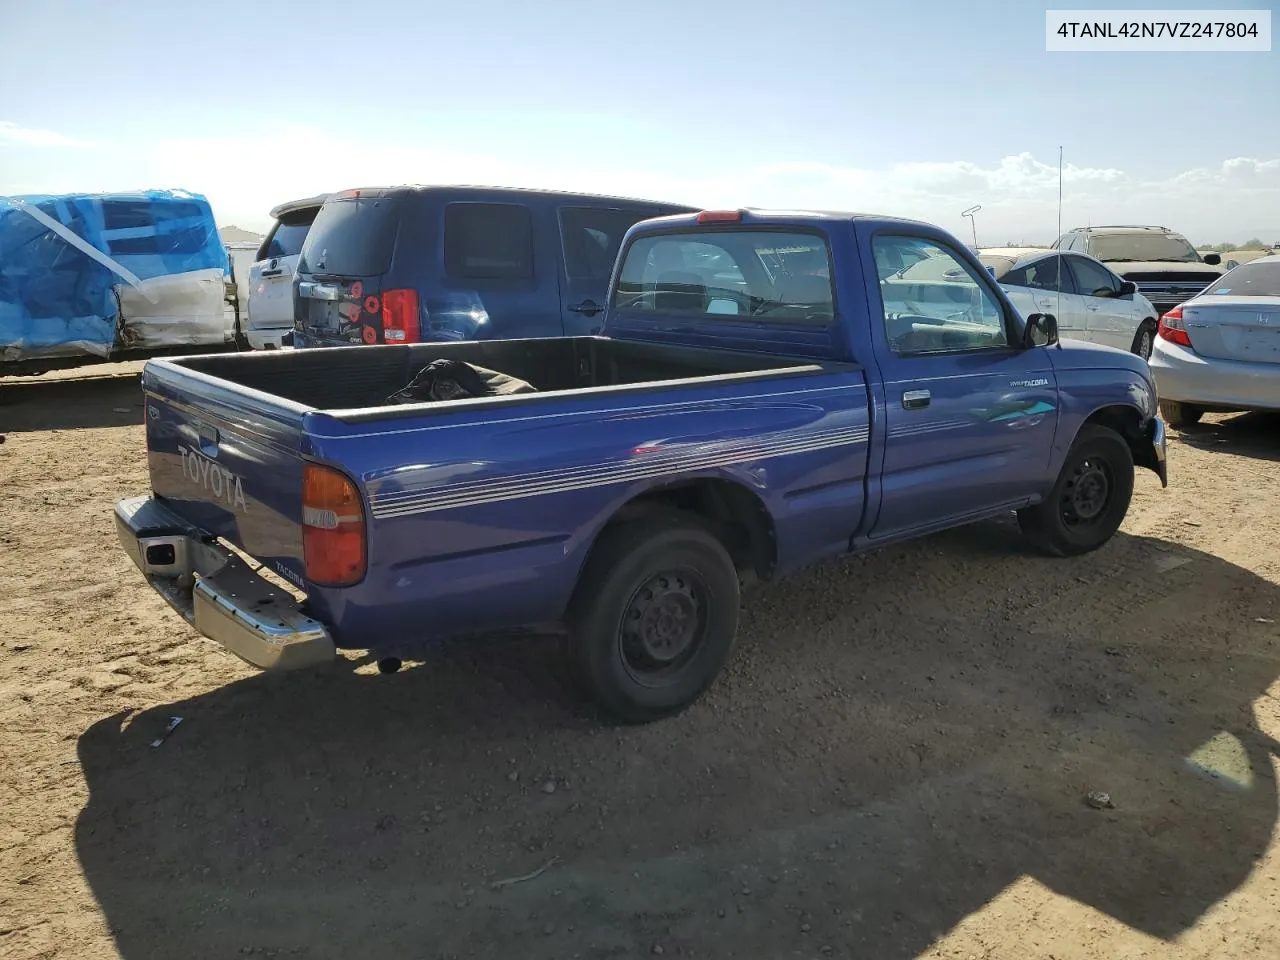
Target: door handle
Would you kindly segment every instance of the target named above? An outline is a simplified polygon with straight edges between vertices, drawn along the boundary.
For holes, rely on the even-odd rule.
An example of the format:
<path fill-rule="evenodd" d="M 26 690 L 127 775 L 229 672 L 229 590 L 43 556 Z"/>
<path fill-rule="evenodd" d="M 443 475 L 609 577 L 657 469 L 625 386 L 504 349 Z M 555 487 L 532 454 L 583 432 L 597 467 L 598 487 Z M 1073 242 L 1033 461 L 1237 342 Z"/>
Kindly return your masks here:
<path fill-rule="evenodd" d="M 1098 312 L 1099 308 L 1095 306 L 1087 306 L 1087 310 L 1091 312 Z"/>
<path fill-rule="evenodd" d="M 579 313 L 589 317 L 593 316 L 604 309 L 593 301 L 588 299 L 578 304 L 569 306 L 568 309 L 572 312 Z"/>
<path fill-rule="evenodd" d="M 930 391 L 926 390 L 905 391 L 902 396 L 902 406 L 906 409 L 921 409 L 929 406 L 931 401 L 931 396 Z"/>
<path fill-rule="evenodd" d="M 275 269 L 267 270 L 263 270 L 260 275 L 263 277 L 273 277 L 282 275 L 283 271 L 280 267 Z"/>

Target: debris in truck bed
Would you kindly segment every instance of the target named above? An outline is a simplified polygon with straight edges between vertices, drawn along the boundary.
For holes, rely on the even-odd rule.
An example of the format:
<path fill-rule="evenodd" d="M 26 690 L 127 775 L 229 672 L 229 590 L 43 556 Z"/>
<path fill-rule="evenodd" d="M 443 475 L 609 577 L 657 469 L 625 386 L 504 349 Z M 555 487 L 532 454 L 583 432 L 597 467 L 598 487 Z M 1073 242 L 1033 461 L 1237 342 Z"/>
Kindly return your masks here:
<path fill-rule="evenodd" d="M 533 386 L 526 382 L 496 371 L 455 360 L 437 359 L 423 368 L 410 383 L 386 399 L 389 404 L 412 404 L 538 392 Z"/>

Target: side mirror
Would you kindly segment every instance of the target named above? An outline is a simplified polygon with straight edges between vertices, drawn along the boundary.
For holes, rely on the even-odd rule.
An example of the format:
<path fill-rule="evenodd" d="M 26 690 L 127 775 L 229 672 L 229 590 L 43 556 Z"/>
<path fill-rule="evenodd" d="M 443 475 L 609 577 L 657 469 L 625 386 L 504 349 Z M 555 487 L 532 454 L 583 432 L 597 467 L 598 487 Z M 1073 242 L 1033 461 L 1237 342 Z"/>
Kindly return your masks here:
<path fill-rule="evenodd" d="M 1221 262 L 1221 258 L 1219 254 L 1215 253 L 1208 253 L 1203 258 L 1203 262 L 1209 265 L 1219 265 Z"/>
<path fill-rule="evenodd" d="M 1056 318 L 1053 314 L 1035 313 L 1027 317 L 1026 325 L 1023 334 L 1023 348 L 1028 349 L 1038 346 L 1049 346 L 1058 343 L 1059 338 Z"/>
<path fill-rule="evenodd" d="M 1119 296 L 1121 297 L 1134 295 L 1137 291 L 1137 287 L 1134 282 L 1126 280 L 1122 280 L 1119 289 Z"/>
<path fill-rule="evenodd" d="M 1239 262 L 1235 260 L 1228 260 L 1225 265 L 1228 270 L 1233 269 L 1239 266 Z"/>

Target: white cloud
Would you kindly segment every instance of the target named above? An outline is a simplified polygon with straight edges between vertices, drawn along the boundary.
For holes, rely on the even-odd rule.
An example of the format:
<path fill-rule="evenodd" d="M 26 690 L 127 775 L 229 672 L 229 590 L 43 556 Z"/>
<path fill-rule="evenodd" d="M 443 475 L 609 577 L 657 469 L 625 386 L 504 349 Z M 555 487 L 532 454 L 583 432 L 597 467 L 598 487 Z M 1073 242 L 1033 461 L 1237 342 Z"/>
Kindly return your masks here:
<path fill-rule="evenodd" d="M 594 156 L 542 159 L 517 153 L 498 155 L 482 145 L 452 141 L 437 146 L 352 137 L 309 126 L 296 126 L 267 137 L 209 137 L 103 147 L 72 183 L 32 165 L 22 185 L 46 192 L 180 187 L 208 195 L 220 222 L 263 230 L 271 207 L 286 200 L 347 187 L 405 183 L 499 184 L 636 196 L 702 205 L 856 210 L 934 221 L 967 239 L 971 227 L 959 211 L 981 203 L 976 219 L 980 242 L 994 244 L 1010 241 L 1047 242 L 1058 234 L 1058 166 L 1023 152 L 986 165 L 966 160 L 902 163 L 875 169 L 804 160 L 764 165 L 743 164 L 729 151 L 713 167 L 704 161 L 682 169 L 678 153 L 663 170 L 605 166 Z M 1065 165 L 1062 227 L 1112 222 L 1159 223 L 1181 230 L 1197 242 L 1236 241 L 1262 232 L 1280 239 L 1280 158 L 1237 158 L 1155 179 L 1117 168 Z M 0 126 L 0 138 L 34 144 L 77 143 L 57 134 L 25 131 L 8 124 Z M 0 182 L 0 194 L 14 184 Z"/>
<path fill-rule="evenodd" d="M 0 120 L 0 143 L 9 143 L 32 147 L 73 148 L 92 146 L 91 142 L 76 139 L 54 131 L 24 127 L 10 121 Z"/>

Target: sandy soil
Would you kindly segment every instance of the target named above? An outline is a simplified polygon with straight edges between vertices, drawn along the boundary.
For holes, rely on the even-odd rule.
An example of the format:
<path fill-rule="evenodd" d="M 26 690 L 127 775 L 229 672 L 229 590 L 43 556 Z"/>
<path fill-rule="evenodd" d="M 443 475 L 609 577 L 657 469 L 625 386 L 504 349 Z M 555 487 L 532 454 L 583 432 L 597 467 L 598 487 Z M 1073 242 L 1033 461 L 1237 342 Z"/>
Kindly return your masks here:
<path fill-rule="evenodd" d="M 1173 440 L 1169 491 L 1143 471 L 1124 533 L 1092 558 L 1053 562 L 1026 552 L 1012 523 L 989 523 L 825 567 L 750 592 L 734 664 L 705 701 L 680 718 L 638 730 L 606 727 L 574 695 L 551 639 L 451 644 L 391 677 L 354 658 L 333 670 L 268 679 L 196 636 L 148 589 L 114 542 L 110 504 L 147 487 L 136 376 L 84 380 L 82 374 L 0 385 L 0 810 L 0 956 L 7 958 L 403 957 L 588 958 L 656 956 L 913 958 L 1235 958 L 1280 956 L 1276 770 L 1280 731 L 1280 435 L 1275 418 L 1221 418 Z M 1109 792 L 1115 808 L 1093 809 L 1083 800 L 1090 791 Z M 150 746 L 173 715 L 184 721 L 160 747 Z"/>

